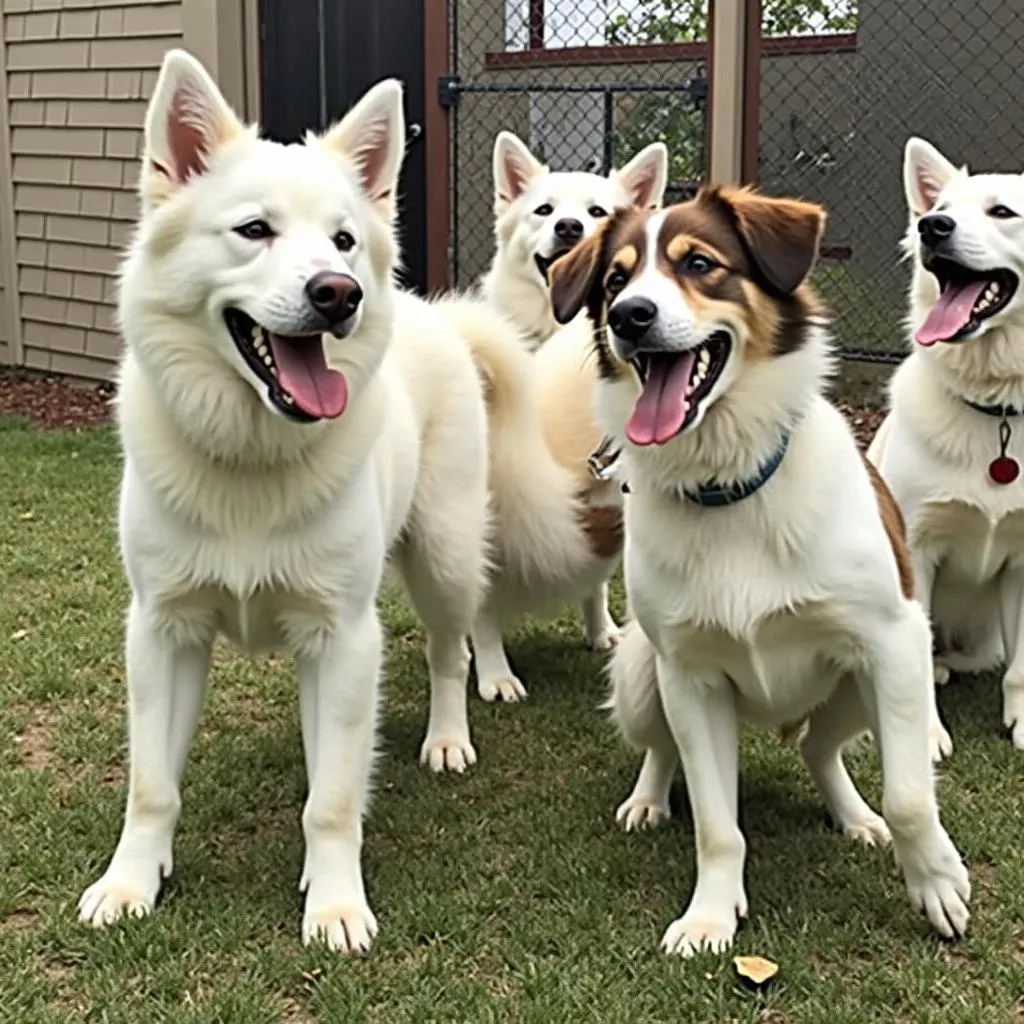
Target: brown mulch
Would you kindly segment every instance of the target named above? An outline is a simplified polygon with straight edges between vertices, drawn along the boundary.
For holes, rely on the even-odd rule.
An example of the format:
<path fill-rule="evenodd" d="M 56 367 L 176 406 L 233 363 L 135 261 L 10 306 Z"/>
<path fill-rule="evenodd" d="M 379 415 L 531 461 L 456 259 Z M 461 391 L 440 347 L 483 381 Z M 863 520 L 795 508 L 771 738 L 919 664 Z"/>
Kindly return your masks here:
<path fill-rule="evenodd" d="M 850 423 L 859 444 L 862 448 L 866 449 L 881 423 L 885 415 L 885 411 L 877 408 L 852 406 L 844 402 L 839 402 L 838 406 Z"/>
<path fill-rule="evenodd" d="M 43 429 L 81 429 L 107 425 L 112 422 L 110 403 L 113 393 L 112 384 L 86 385 L 69 382 L 61 378 L 26 375 L 0 372 L 0 417 L 7 415 L 26 416 Z M 847 403 L 840 403 L 840 407 L 852 425 L 858 441 L 864 448 L 869 443 L 885 414 L 879 409 L 852 406 Z"/>
<path fill-rule="evenodd" d="M 114 392 L 111 384 L 88 385 L 50 376 L 36 376 L 14 372 L 6 373 L 0 371 L 0 416 L 25 416 L 42 429 L 77 430 L 109 425 L 112 421 L 110 402 Z"/>

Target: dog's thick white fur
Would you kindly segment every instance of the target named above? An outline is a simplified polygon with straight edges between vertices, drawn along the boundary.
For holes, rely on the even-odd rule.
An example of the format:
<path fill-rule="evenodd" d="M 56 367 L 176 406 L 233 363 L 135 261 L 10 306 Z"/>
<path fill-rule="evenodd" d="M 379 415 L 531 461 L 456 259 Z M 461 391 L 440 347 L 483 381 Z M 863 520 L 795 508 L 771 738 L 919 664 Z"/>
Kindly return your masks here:
<path fill-rule="evenodd" d="M 801 751 L 830 812 L 845 833 L 870 843 L 894 841 L 911 899 L 943 936 L 964 932 L 970 887 L 962 861 L 939 821 L 925 728 L 931 671 L 929 623 L 901 571 L 894 525 L 879 514 L 884 486 L 872 479 L 845 421 L 820 393 L 830 362 L 825 323 L 804 280 L 815 256 L 823 218 L 817 206 L 716 189 L 690 204 L 611 222 L 606 240 L 577 250 L 554 267 L 553 298 L 566 317 L 587 300 L 596 315 L 607 309 L 606 371 L 598 401 L 603 424 L 625 444 L 622 470 L 631 490 L 626 502 L 625 578 L 634 617 L 611 659 L 612 709 L 625 737 L 647 753 L 635 789 L 617 815 L 628 829 L 668 817 L 669 785 L 681 756 L 696 832 L 697 883 L 689 907 L 665 932 L 662 949 L 680 954 L 727 949 L 747 908 L 744 872 L 746 844 L 737 822 L 738 732 L 740 719 L 775 727 L 808 718 Z M 635 358 L 667 359 L 673 367 L 696 351 L 681 429 L 662 392 L 651 444 L 651 374 L 642 394 Z M 884 767 L 883 820 L 862 799 L 842 762 L 842 746 L 867 728 L 878 738 Z M 758 491 L 728 507 L 702 507 L 682 494 L 710 480 L 733 483 L 754 477 L 789 433 L 789 445 L 776 471 Z M 640 340 L 616 333 L 632 314 L 633 300 L 649 325 Z M 710 352 L 710 389 L 701 363 Z M 730 340 L 723 365 L 720 332 Z"/>
<path fill-rule="evenodd" d="M 989 465 L 1000 453 L 1000 417 L 967 405 L 1010 406 L 1008 455 L 1024 465 L 1024 200 L 1024 174 L 970 174 L 952 164 L 930 144 L 914 137 L 905 146 L 904 177 L 910 220 L 904 248 L 913 261 L 909 329 L 919 339 L 891 382 L 891 410 L 868 451 L 901 505 L 906 521 L 920 599 L 931 612 L 937 650 L 936 680 L 944 683 L 950 669 L 975 673 L 1007 663 L 1003 680 L 1003 722 L 1016 748 L 1024 751 L 1024 477 L 1003 485 L 989 478 Z M 943 339 L 938 278 L 925 265 L 941 270 L 943 259 L 974 272 L 1002 272 L 998 307 L 952 339 Z M 934 212 L 951 219 L 947 231 L 930 247 L 918 229 L 922 218 Z M 952 741 L 932 705 L 932 753 L 935 760 L 952 752 Z"/>
<path fill-rule="evenodd" d="M 621 499 L 616 483 L 596 479 L 588 469 L 588 458 L 602 440 L 592 411 L 596 376 L 589 323 L 583 315 L 567 326 L 557 325 L 552 314 L 545 267 L 583 238 L 589 237 L 613 210 L 631 205 L 660 206 L 667 178 L 667 151 L 663 143 L 652 144 L 607 177 L 591 173 L 550 171 L 513 133 L 501 132 L 493 147 L 497 254 L 480 287 L 486 308 L 471 300 L 449 306 L 460 331 L 472 339 L 475 355 L 488 381 L 490 399 L 491 487 L 496 526 L 495 565 L 486 602 L 471 633 L 479 691 L 484 700 L 516 701 L 527 691 L 509 664 L 502 642 L 502 626 L 525 612 L 542 613 L 571 601 L 581 601 L 586 642 L 595 650 L 609 649 L 620 633 L 609 611 L 607 580 L 620 563 Z"/>
<path fill-rule="evenodd" d="M 120 315 L 126 346 L 120 377 L 118 416 L 125 457 L 119 516 L 122 552 L 132 593 L 126 636 L 130 778 L 123 832 L 107 871 L 80 899 L 80 917 L 97 926 L 150 912 L 172 864 L 172 840 L 180 805 L 179 784 L 205 689 L 212 643 L 219 632 L 247 651 L 284 648 L 295 654 L 309 797 L 302 817 L 305 839 L 303 936 L 347 952 L 367 949 L 378 927 L 365 895 L 361 865 L 362 824 L 373 761 L 382 639 L 375 603 L 387 554 L 392 552 L 427 628 L 433 706 L 422 756 L 434 766 L 460 769 L 474 760 L 464 708 L 468 633 L 483 589 L 487 498 L 486 412 L 478 376 L 465 347 L 434 309 L 395 290 L 394 198 L 404 146 L 401 88 L 394 80 L 378 84 L 328 133 L 288 147 L 265 141 L 239 123 L 202 67 L 186 53 L 167 54 L 146 118 L 141 221 L 123 267 Z"/>

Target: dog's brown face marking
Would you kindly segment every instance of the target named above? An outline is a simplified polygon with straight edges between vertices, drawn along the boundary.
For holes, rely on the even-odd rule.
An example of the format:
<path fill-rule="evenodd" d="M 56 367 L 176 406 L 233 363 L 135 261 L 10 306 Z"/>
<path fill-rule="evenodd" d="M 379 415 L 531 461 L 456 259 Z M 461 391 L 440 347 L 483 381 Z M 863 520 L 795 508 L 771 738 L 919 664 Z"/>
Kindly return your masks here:
<path fill-rule="evenodd" d="M 820 207 L 797 200 L 768 198 L 746 189 L 716 188 L 702 190 L 695 199 L 658 211 L 620 210 L 597 233 L 552 267 L 552 299 L 556 317 L 565 322 L 585 306 L 595 327 L 595 343 L 602 372 L 611 377 L 626 371 L 607 343 L 603 327 L 608 307 L 627 285 L 652 269 L 674 282 L 699 327 L 728 324 L 745 338 L 743 358 L 757 360 L 784 355 L 803 344 L 809 320 L 824 313 L 806 279 L 814 263 L 825 217 Z M 654 240 L 650 228 L 653 218 L 662 218 Z"/>

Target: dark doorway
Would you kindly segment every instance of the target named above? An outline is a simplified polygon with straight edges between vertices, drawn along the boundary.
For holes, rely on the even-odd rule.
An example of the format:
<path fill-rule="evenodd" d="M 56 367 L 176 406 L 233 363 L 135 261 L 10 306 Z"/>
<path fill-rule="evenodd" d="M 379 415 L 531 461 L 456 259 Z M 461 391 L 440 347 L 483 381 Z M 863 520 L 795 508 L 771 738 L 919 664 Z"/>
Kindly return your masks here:
<path fill-rule="evenodd" d="M 424 0 L 260 0 L 262 117 L 266 135 L 281 141 L 295 141 L 309 128 L 322 128 L 339 118 L 370 86 L 385 77 L 398 77 L 404 84 L 408 145 L 400 189 L 399 222 L 405 268 L 402 282 L 423 292 L 426 285 L 426 167 L 422 133 L 424 118 Z"/>

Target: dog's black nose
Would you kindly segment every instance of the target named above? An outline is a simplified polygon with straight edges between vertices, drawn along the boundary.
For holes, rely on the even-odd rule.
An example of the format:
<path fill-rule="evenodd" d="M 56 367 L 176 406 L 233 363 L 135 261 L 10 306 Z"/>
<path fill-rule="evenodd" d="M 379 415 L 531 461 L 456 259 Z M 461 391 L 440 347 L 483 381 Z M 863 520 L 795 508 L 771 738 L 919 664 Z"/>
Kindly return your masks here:
<path fill-rule="evenodd" d="M 364 295 L 358 283 L 350 276 L 329 271 L 321 271 L 307 281 L 305 290 L 311 304 L 323 316 L 331 327 L 346 320 L 355 313 Z"/>
<path fill-rule="evenodd" d="M 930 249 L 934 249 L 953 235 L 956 227 L 956 223 L 953 218 L 945 214 L 936 213 L 924 216 L 918 222 L 918 230 L 924 245 Z"/>
<path fill-rule="evenodd" d="M 554 229 L 555 234 L 558 239 L 565 243 L 574 245 L 583 238 L 584 226 L 580 221 L 573 218 L 563 218 L 556 222 Z"/>
<path fill-rule="evenodd" d="M 616 335 L 625 340 L 636 343 L 640 341 L 657 318 L 658 308 L 651 300 L 643 297 L 634 297 L 616 302 L 609 311 L 608 318 L 609 325 Z"/>

